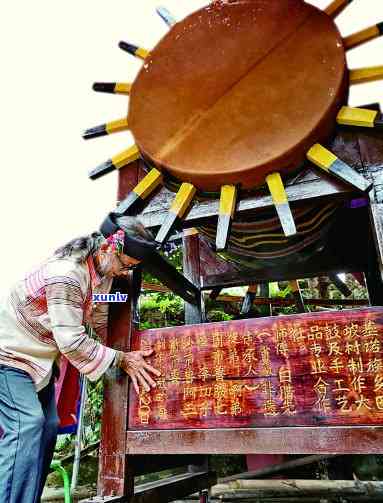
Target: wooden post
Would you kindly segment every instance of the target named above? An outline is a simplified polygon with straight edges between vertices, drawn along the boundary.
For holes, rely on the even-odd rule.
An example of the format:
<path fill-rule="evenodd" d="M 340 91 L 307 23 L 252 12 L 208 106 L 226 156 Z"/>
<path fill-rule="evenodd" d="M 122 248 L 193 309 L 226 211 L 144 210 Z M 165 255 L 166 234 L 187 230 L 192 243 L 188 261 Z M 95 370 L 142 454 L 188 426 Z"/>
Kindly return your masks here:
<path fill-rule="evenodd" d="M 118 496 L 131 497 L 134 492 L 134 472 L 129 467 L 128 459 L 126 455 L 126 435 L 129 405 L 129 383 L 128 376 L 118 369 L 111 369 L 107 374 L 104 381 L 104 398 L 100 452 L 100 465 L 98 485 L 98 493 L 102 496 Z M 140 282 L 140 271 L 130 272 L 129 281 L 119 281 L 114 284 L 120 292 L 128 293 L 129 297 L 128 303 L 122 304 L 116 303 L 110 305 L 110 323 L 106 345 L 122 351 L 129 351 L 132 332 L 135 324 L 135 314 Z"/>
<path fill-rule="evenodd" d="M 197 286 L 200 287 L 201 266 L 200 261 L 199 238 L 199 232 L 195 229 L 190 229 L 183 232 L 183 248 L 184 252 L 183 259 L 183 271 L 185 276 Z M 196 306 L 185 302 L 185 324 L 192 324 L 203 323 L 205 320 L 205 309 L 203 295 L 201 292 L 199 302 Z M 207 455 L 201 462 L 201 464 L 188 466 L 188 471 L 191 473 L 195 473 L 209 470 Z"/>
<path fill-rule="evenodd" d="M 198 287 L 200 286 L 200 277 L 201 273 L 200 266 L 199 237 L 198 231 L 195 228 L 184 231 L 183 239 L 183 248 L 184 252 L 183 261 L 183 271 L 186 278 L 188 279 Z M 185 303 L 185 324 L 193 324 L 205 322 L 205 313 L 203 297 L 201 293 L 198 305 L 193 305 L 189 303 Z"/>
<path fill-rule="evenodd" d="M 100 460 L 98 484 L 98 494 L 102 496 L 118 496 L 131 497 L 134 492 L 134 475 L 133 470 L 130 466 L 126 454 L 126 435 L 129 406 L 128 400 L 129 394 L 129 383 L 127 375 L 118 370 L 110 370 L 104 381 L 104 397 L 100 451 Z M 127 303 L 116 303 L 110 305 L 108 334 L 106 344 L 118 350 L 129 351 L 132 333 L 138 320 L 136 310 L 141 281 L 141 272 L 136 270 L 130 274 L 128 281 L 122 280 L 116 281 L 113 286 L 121 292 L 128 293 L 129 299 Z M 131 165 L 126 169 L 120 170 L 117 200 L 123 199 L 127 194 L 138 182 L 140 168 L 138 161 L 135 165 Z"/>

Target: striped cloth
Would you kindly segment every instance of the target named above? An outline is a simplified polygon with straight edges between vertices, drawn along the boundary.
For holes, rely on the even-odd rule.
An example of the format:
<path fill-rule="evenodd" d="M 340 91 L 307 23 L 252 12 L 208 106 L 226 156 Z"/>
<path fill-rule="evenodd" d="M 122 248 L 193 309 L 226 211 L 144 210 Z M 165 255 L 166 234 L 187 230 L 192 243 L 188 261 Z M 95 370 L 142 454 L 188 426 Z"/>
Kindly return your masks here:
<path fill-rule="evenodd" d="M 92 257 L 83 263 L 78 263 L 70 258 L 59 259 L 53 256 L 28 274 L 14 285 L 0 303 L 0 364 L 19 368 L 30 374 L 38 391 L 48 384 L 52 371 L 54 361 L 58 359 L 60 353 L 66 357 L 72 365 L 91 380 L 96 380 L 108 369 L 115 357 L 116 351 L 89 337 L 85 330 L 84 323 L 90 325 L 103 340 L 107 326 L 108 304 L 92 304 L 92 293 L 109 293 L 112 283 L 112 278 L 100 277 L 96 272 Z"/>

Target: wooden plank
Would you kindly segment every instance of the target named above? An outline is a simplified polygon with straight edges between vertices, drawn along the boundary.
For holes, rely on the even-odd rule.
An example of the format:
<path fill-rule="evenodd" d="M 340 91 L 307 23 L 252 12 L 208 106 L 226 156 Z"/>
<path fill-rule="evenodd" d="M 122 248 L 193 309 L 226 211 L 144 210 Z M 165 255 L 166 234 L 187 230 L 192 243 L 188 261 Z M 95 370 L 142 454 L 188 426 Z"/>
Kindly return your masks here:
<path fill-rule="evenodd" d="M 137 397 L 131 393 L 129 429 L 147 430 L 164 429 L 310 426 L 333 425 L 383 425 L 383 308 L 366 309 L 264 318 L 147 330 L 134 335 L 132 342 L 134 350 L 152 345 L 156 353 L 151 359 L 152 365 L 162 371 L 162 378 L 157 379 L 157 389 Z"/>
<path fill-rule="evenodd" d="M 172 501 L 179 498 L 182 498 L 202 489 L 212 486 L 216 483 L 216 475 L 211 472 L 201 472 L 197 473 L 187 473 L 175 476 L 141 485 L 136 488 L 134 496 L 129 503 L 164 503 Z"/>
<path fill-rule="evenodd" d="M 362 426 L 364 427 L 296 427 L 274 428 L 248 428 L 204 430 L 200 429 L 188 430 L 162 430 L 140 431 L 127 431 L 127 453 L 132 454 L 161 454 L 165 445 L 168 453 L 179 454 L 301 454 L 383 454 L 383 427 Z"/>

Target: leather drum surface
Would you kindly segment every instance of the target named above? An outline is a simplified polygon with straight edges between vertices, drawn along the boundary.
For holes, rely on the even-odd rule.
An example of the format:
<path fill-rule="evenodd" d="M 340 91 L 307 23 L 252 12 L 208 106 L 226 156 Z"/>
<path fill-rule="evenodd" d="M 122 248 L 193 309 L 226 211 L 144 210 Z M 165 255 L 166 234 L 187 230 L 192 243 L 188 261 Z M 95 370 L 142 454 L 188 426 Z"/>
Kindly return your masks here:
<path fill-rule="evenodd" d="M 262 185 L 267 174 L 278 170 L 282 175 L 296 169 L 304 159 L 306 151 L 316 142 L 325 142 L 332 134 L 338 109 L 346 101 L 348 86 L 348 73 L 342 39 L 333 20 L 315 7 L 300 0 L 239 0 L 213 3 L 189 16 L 171 29 L 148 56 L 132 87 L 128 120 L 137 145 L 145 158 L 181 181 L 190 182 L 201 190 L 218 190 L 224 184 L 238 184 L 247 189 Z"/>

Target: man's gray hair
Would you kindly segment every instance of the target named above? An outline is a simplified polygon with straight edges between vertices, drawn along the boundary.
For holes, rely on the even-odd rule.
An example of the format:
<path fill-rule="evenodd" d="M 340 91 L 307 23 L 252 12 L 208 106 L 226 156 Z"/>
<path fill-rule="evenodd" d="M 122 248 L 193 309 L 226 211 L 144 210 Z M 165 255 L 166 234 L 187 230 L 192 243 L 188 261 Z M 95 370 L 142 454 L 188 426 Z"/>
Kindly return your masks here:
<path fill-rule="evenodd" d="M 86 261 L 87 258 L 95 253 L 105 241 L 104 236 L 99 232 L 95 232 L 89 235 L 76 238 L 59 248 L 54 252 L 54 256 L 58 258 L 64 258 L 69 257 L 73 258 L 80 263 Z M 127 234 L 133 237 L 139 237 L 149 241 L 153 241 L 153 236 L 150 231 L 146 229 L 142 223 L 136 217 L 122 216 L 116 218 L 116 222 L 121 229 Z"/>

